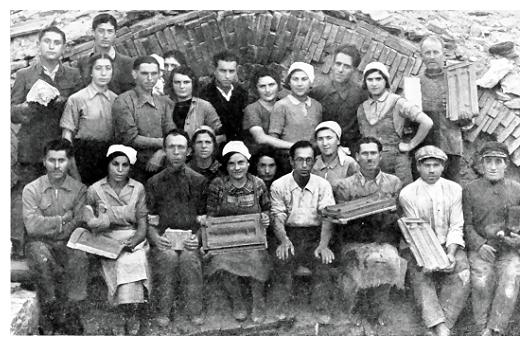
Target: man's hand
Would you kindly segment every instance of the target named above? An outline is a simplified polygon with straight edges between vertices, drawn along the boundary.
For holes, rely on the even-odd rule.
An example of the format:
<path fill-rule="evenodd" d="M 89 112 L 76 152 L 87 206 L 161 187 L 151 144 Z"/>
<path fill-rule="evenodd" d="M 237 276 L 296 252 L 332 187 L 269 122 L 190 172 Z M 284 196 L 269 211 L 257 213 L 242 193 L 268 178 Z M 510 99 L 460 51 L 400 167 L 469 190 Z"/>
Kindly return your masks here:
<path fill-rule="evenodd" d="M 171 249 L 172 245 L 170 241 L 164 236 L 157 235 L 152 238 L 154 246 L 160 249 L 164 249 L 168 250 Z"/>
<path fill-rule="evenodd" d="M 199 244 L 198 237 L 194 234 L 192 234 L 189 238 L 184 241 L 184 247 L 188 250 L 192 251 L 197 249 L 199 248 Z"/>
<path fill-rule="evenodd" d="M 409 143 L 400 142 L 398 146 L 399 151 L 404 153 L 407 152 L 408 152 L 413 149 Z"/>
<path fill-rule="evenodd" d="M 335 257 L 332 251 L 326 246 L 320 245 L 315 249 L 314 253 L 314 257 L 321 258 L 323 264 L 328 264 L 332 263 L 335 258 Z"/>
<path fill-rule="evenodd" d="M 269 227 L 270 223 L 270 219 L 268 214 L 266 213 L 261 213 L 261 223 L 262 225 L 265 229 Z"/>
<path fill-rule="evenodd" d="M 520 248 L 520 235 L 516 233 L 510 233 L 510 235 L 501 237 L 501 241 L 507 245 L 513 248 L 518 249 Z"/>
<path fill-rule="evenodd" d="M 443 272 L 449 273 L 453 272 L 456 264 L 455 256 L 453 253 L 449 252 L 447 254 L 448 261 L 449 259 L 450 264 L 449 266 L 441 270 Z"/>
<path fill-rule="evenodd" d="M 196 218 L 197 224 L 198 222 L 200 226 L 205 227 L 207 226 L 206 219 L 207 221 L 207 215 L 198 215 Z"/>
<path fill-rule="evenodd" d="M 291 255 L 294 256 L 294 247 L 291 241 L 286 237 L 285 239 L 277 249 L 276 252 L 277 257 L 281 260 L 287 260 L 289 256 L 289 252 L 291 252 Z"/>
<path fill-rule="evenodd" d="M 63 224 L 72 221 L 73 217 L 73 212 L 70 210 L 68 210 L 62 217 Z"/>
<path fill-rule="evenodd" d="M 160 169 L 162 166 L 163 161 L 165 157 L 165 153 L 162 149 L 158 149 L 152 156 L 149 160 L 146 165 L 146 171 L 150 172 L 154 172 Z"/>
<path fill-rule="evenodd" d="M 470 112 L 464 111 L 461 111 L 459 114 L 459 118 L 463 120 L 469 120 L 473 118 L 474 116 L 475 115 Z"/>
<path fill-rule="evenodd" d="M 496 255 L 496 249 L 491 246 L 487 244 L 483 244 L 479 249 L 478 253 L 482 259 L 488 262 L 492 263 L 495 261 Z"/>

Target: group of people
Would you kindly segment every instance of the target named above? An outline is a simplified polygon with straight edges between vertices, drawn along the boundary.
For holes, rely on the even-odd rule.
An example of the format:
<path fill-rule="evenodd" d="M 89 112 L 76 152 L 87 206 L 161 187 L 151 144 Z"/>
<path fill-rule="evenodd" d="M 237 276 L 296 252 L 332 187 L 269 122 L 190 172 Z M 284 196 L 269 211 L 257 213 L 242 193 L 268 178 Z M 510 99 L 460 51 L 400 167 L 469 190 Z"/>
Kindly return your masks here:
<path fill-rule="evenodd" d="M 294 273 L 306 272 L 312 276 L 311 304 L 319 323 L 331 322 L 332 268 L 338 268 L 338 282 L 346 311 L 358 317 L 362 302 L 369 305 L 370 325 L 384 325 L 384 309 L 392 286 L 403 287 L 407 271 L 425 325 L 434 335 L 449 335 L 471 292 L 474 316 L 478 332 L 483 335 L 503 334 L 517 302 L 519 290 L 519 230 L 508 226 L 508 216 L 519 210 L 519 184 L 503 177 L 510 157 L 505 145 L 490 141 L 479 151 L 485 176 L 463 188 L 458 184 L 463 147 L 460 125 L 447 119 L 443 43 L 437 36 L 428 36 L 419 44 L 426 69 L 421 78 L 423 109 L 390 91 L 391 77 L 384 63 L 370 62 L 362 73 L 362 85 L 357 85 L 354 76 L 361 59 L 354 45 L 338 46 L 328 79 L 315 84 L 315 71 L 309 63 L 293 62 L 282 85 L 278 72 L 266 67 L 257 69 L 249 84 L 258 100 L 249 104 L 249 93 L 237 83 L 238 56 L 226 50 L 215 55 L 213 81 L 200 90 L 197 77 L 177 50 L 158 56 L 125 57 L 113 48 L 118 26 L 115 17 L 101 13 L 93 19 L 94 52 L 78 61 L 76 69 L 60 63 L 66 35 L 57 27 L 47 27 L 39 33 L 39 62 L 18 72 L 12 91 L 11 120 L 21 124 L 17 169 L 21 180 L 24 229 L 11 237 L 23 249 L 34 278 L 41 307 L 43 332 L 81 333 L 80 311 L 86 298 L 91 263 L 98 263 L 108 288 L 108 301 L 120 310 L 120 332 L 136 334 L 145 317 L 146 302 L 154 300 L 155 321 L 162 329 L 169 325 L 178 295 L 192 324 L 205 323 L 204 278 L 217 278 L 230 299 L 233 317 L 240 322 L 248 318 L 243 286 L 251 287 L 251 319 L 258 324 L 266 318 L 266 282 L 271 281 L 271 306 L 280 321 L 293 317 L 290 302 Z M 201 227 L 205 226 L 209 217 L 258 214 L 269 241 L 267 249 L 211 254 L 202 252 Z M 430 223 L 451 264 L 442 272 L 428 272 L 419 266 L 397 228 L 398 216 L 417 217 Z M 369 216 L 345 225 L 336 225 L 321 216 L 323 208 L 363 197 L 397 198 L 399 210 Z M 73 231 L 79 228 L 120 241 L 125 247 L 117 259 L 103 258 L 66 246 Z M 24 100 L 33 85 L 39 78 L 58 89 L 60 95 L 46 107 Z M 192 230 L 182 249 L 175 250 L 166 230 Z M 472 114 L 460 114 L 461 119 L 471 120 Z"/>

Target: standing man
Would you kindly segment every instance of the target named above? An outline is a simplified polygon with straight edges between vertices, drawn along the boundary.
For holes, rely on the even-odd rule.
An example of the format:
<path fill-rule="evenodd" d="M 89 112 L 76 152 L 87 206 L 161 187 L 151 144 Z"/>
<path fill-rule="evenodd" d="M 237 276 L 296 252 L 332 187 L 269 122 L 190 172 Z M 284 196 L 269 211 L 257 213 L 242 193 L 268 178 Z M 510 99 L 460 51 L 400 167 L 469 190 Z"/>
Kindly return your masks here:
<path fill-rule="evenodd" d="M 456 183 L 441 177 L 447 158 L 446 154 L 440 149 L 434 146 L 424 146 L 417 151 L 415 155 L 417 167 L 420 176 L 417 180 L 403 188 L 399 197 L 404 216 L 420 218 L 430 223 L 441 245 L 445 248 L 450 264 L 445 270 L 438 272 L 427 272 L 417 265 L 409 250 L 403 254 L 409 262 L 409 272 L 416 302 L 421 307 L 424 324 L 433 333 L 440 336 L 449 335 L 457 319 L 465 305 L 470 289 L 470 274 L 468 261 L 464 248 L 463 230 L 464 222 L 462 207 L 462 188 Z"/>
<path fill-rule="evenodd" d="M 459 124 L 450 120 L 446 114 L 447 99 L 448 93 L 447 88 L 444 51 L 442 39 L 435 35 L 431 35 L 424 38 L 420 44 L 421 56 L 425 66 L 424 72 L 420 77 L 423 111 L 433 120 L 433 127 L 425 139 L 424 144 L 431 144 L 439 147 L 447 154 L 448 158 L 443 176 L 448 179 L 460 183 L 460 168 L 461 158 L 463 154 L 463 142 L 461 130 Z M 472 114 L 462 114 L 460 118 L 467 119 L 471 119 Z"/>
<path fill-rule="evenodd" d="M 310 95 L 322 104 L 323 110 L 322 121 L 334 121 L 338 123 L 342 129 L 343 133 L 340 144 L 352 151 L 357 140 L 361 137 L 357 121 L 356 113 L 358 108 L 368 97 L 368 95 L 355 80 L 358 79 L 354 75 L 361 59 L 358 49 L 353 45 L 342 45 L 337 48 L 334 54 L 332 67 L 330 76 L 324 80 L 321 84 L 315 86 Z"/>
<path fill-rule="evenodd" d="M 17 71 L 16 78 L 11 93 L 11 123 L 22 124 L 18 133 L 18 146 L 17 165 L 16 169 L 19 182 L 17 186 L 12 192 L 12 205 L 19 205 L 22 189 L 27 184 L 45 173 L 42 164 L 42 154 L 45 144 L 52 140 L 61 136 L 60 120 L 66 99 L 81 88 L 79 70 L 60 63 L 66 42 L 66 37 L 64 32 L 53 25 L 40 31 L 37 44 L 39 56 L 35 64 Z M 33 86 L 39 79 L 55 87 L 61 95 L 53 100 L 45 107 L 35 102 L 27 102 L 26 97 Z M 15 252 L 21 254 L 23 246 L 24 231 L 22 227 L 12 229 L 12 237 Z M 11 216 L 19 214 L 13 212 Z M 18 223 L 12 221 L 12 225 Z"/>
<path fill-rule="evenodd" d="M 271 184 L 271 202 L 272 226 L 277 239 L 280 244 L 276 250 L 278 283 L 276 294 L 276 303 L 280 310 L 278 316 L 281 320 L 286 318 L 285 310 L 288 306 L 292 287 L 292 276 L 295 269 L 300 265 L 307 267 L 313 272 L 312 297 L 312 307 L 318 315 L 319 323 L 326 324 L 330 322 L 329 308 L 330 280 L 330 265 L 335 257 L 328 245 L 332 236 L 333 226 L 330 222 L 321 219 L 320 212 L 327 206 L 335 204 L 331 186 L 325 179 L 310 173 L 314 163 L 314 149 L 309 141 L 298 141 L 289 150 L 291 165 L 294 169 L 292 173 L 286 174 Z"/>
<path fill-rule="evenodd" d="M 471 270 L 472 301 L 475 323 L 482 336 L 501 335 L 505 332 L 516 304 L 520 288 L 520 246 L 519 225 L 520 187 L 519 183 L 505 178 L 505 172 L 509 155 L 506 145 L 493 141 L 486 143 L 480 151 L 481 161 L 484 172 L 484 176 L 467 185 L 464 189 L 464 200 L 465 234 Z M 515 222 L 509 219 L 513 213 L 515 217 Z"/>
<path fill-rule="evenodd" d="M 77 64 L 82 76 L 84 86 L 90 85 L 91 79 L 91 72 L 89 64 L 89 60 L 92 55 L 96 54 L 100 55 L 105 54 L 109 55 L 113 60 L 113 73 L 112 78 L 109 84 L 109 89 L 118 95 L 135 87 L 135 82 L 132 73 L 133 58 L 119 53 L 115 50 L 114 45 L 116 38 L 116 34 L 118 27 L 117 21 L 115 17 L 107 13 L 103 13 L 95 16 L 92 22 L 92 27 L 94 39 L 94 49 L 92 53 L 79 59 Z"/>
<path fill-rule="evenodd" d="M 36 288 L 41 310 L 41 326 L 46 334 L 52 333 L 83 334 L 83 327 L 79 319 L 79 302 L 85 299 L 87 294 L 87 283 L 88 261 L 84 252 L 67 248 L 66 244 L 73 230 L 80 225 L 81 215 L 80 210 L 85 203 L 86 193 L 86 186 L 69 176 L 67 172 L 69 162 L 73 155 L 73 147 L 67 139 L 51 140 L 44 148 L 44 157 L 42 161 L 47 173 L 25 186 L 22 195 L 24 223 L 27 231 L 27 240 L 25 248 L 28 263 Z"/>
<path fill-rule="evenodd" d="M 400 234 L 397 224 L 397 215 L 394 211 L 368 216 L 344 226 L 341 236 L 343 243 L 341 253 L 341 265 L 342 277 L 341 284 L 345 300 L 347 313 L 351 313 L 357 301 L 368 302 L 367 307 L 371 315 L 369 319 L 370 325 L 383 326 L 384 322 L 382 314 L 388 302 L 390 290 L 393 285 L 403 289 L 407 266 L 406 261 L 399 256 L 397 248 L 399 244 Z M 401 188 L 401 183 L 398 177 L 381 171 L 380 167 L 382 144 L 376 139 L 372 137 L 363 137 L 357 142 L 355 155 L 361 169 L 351 176 L 337 181 L 335 193 L 337 203 L 352 201 L 364 197 L 387 198 L 396 198 Z M 365 293 L 369 299 L 356 300 L 361 289 L 366 289 Z"/>
<path fill-rule="evenodd" d="M 169 166 L 148 180 L 146 187 L 148 213 L 148 238 L 152 247 L 150 253 L 155 285 L 154 286 L 158 293 L 156 323 L 162 327 L 167 327 L 170 321 L 169 317 L 176 294 L 175 289 L 177 276 L 179 278 L 185 294 L 184 298 L 186 313 L 194 324 L 202 324 L 204 320 L 202 298 L 203 282 L 201 262 L 199 251 L 199 221 L 197 216 L 206 214 L 206 193 L 207 183 L 206 178 L 185 165 L 186 157 L 190 152 L 188 137 L 186 132 L 176 129 L 169 132 L 165 137 L 164 148 Z M 191 230 L 193 234 L 185 243 L 183 250 L 173 250 L 170 240 L 165 236 L 165 231 L 169 229 Z"/>
<path fill-rule="evenodd" d="M 243 120 L 243 110 L 247 104 L 248 92 L 240 86 L 236 84 L 237 76 L 238 58 L 234 53 L 227 51 L 223 51 L 213 56 L 214 69 L 214 80 L 204 88 L 200 94 L 200 97 L 210 102 L 214 107 L 221 121 L 226 137 L 226 142 L 237 140 L 243 140 L 242 122 Z"/>
<path fill-rule="evenodd" d="M 138 160 L 132 175 L 133 178 L 143 183 L 154 174 L 161 170 L 165 154 L 163 149 L 163 136 L 175 127 L 172 118 L 173 110 L 169 98 L 153 94 L 153 87 L 156 83 L 160 75 L 159 65 L 156 59 L 150 56 L 142 56 L 135 59 L 133 66 L 133 75 L 136 85 L 134 89 L 125 92 L 117 97 L 112 107 L 112 115 L 116 138 L 121 143 L 132 147 L 138 151 Z"/>

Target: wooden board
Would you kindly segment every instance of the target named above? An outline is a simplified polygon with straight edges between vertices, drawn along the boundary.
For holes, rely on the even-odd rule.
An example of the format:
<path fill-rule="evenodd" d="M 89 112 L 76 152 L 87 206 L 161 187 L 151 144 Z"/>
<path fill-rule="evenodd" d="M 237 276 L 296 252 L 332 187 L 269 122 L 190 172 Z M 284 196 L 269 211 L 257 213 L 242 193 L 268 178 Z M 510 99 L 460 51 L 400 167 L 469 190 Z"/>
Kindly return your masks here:
<path fill-rule="evenodd" d="M 464 112 L 472 114 L 478 114 L 479 112 L 477 87 L 476 84 L 475 71 L 472 64 L 464 62 L 452 65 L 447 68 L 446 79 L 448 93 L 447 98 L 447 113 L 446 117 L 453 121 L 460 120 L 460 114 Z"/>
<path fill-rule="evenodd" d="M 388 198 L 380 199 L 372 197 L 362 197 L 355 200 L 326 207 L 322 212 L 323 218 L 331 222 L 339 224 L 345 224 L 353 220 L 367 216 L 384 212 L 396 210 L 396 202 L 395 198 Z"/>

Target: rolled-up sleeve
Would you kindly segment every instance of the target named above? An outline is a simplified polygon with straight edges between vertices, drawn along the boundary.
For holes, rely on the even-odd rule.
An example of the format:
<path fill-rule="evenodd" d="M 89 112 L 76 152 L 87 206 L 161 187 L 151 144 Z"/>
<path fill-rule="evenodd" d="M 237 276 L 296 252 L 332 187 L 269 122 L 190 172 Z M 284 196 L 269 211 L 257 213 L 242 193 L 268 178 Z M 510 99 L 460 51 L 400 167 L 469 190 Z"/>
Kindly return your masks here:
<path fill-rule="evenodd" d="M 331 186 L 329 182 L 325 181 L 323 181 L 321 185 L 320 183 L 319 190 L 318 203 L 317 208 L 319 213 L 321 213 L 324 208 L 331 205 L 335 205 L 335 200 L 333 196 L 333 191 Z"/>
<path fill-rule="evenodd" d="M 79 108 L 75 100 L 70 97 L 67 101 L 60 122 L 60 126 L 61 128 L 69 130 L 73 132 L 78 129 L 79 117 L 80 116 L 79 112 Z"/>
<path fill-rule="evenodd" d="M 271 209 L 270 209 L 272 217 L 278 219 L 284 224 L 287 218 L 287 213 L 288 209 L 283 196 L 284 194 L 283 189 L 281 185 L 273 182 L 271 186 L 270 194 L 271 198 Z"/>

